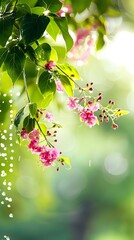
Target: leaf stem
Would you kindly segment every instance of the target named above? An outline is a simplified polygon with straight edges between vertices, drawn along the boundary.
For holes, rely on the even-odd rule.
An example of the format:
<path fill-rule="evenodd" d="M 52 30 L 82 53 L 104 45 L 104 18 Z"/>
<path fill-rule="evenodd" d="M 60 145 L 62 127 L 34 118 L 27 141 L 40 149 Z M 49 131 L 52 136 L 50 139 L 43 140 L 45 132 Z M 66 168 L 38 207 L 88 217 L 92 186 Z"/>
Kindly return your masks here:
<path fill-rule="evenodd" d="M 47 139 L 46 135 L 45 135 L 40 126 L 38 121 L 35 119 L 35 120 L 40 131 L 44 137 L 48 145 L 48 146 L 53 147 L 54 147 Z"/>
<path fill-rule="evenodd" d="M 25 69 L 23 69 L 23 73 L 24 85 L 26 92 L 27 97 L 29 104 L 31 102 L 30 99 L 29 95 L 28 90 L 26 79 L 26 76 Z"/>

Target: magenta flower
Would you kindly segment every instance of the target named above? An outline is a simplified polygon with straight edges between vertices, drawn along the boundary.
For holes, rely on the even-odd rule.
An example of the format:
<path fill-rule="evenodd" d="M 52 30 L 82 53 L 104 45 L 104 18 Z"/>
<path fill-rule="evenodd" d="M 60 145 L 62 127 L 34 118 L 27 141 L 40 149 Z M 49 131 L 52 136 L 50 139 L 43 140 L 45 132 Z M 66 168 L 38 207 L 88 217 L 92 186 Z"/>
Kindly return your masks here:
<path fill-rule="evenodd" d="M 63 6 L 57 14 L 59 15 L 57 16 L 64 17 L 65 17 L 67 13 L 68 14 L 71 14 L 73 11 L 72 6 L 69 4 L 67 4 Z"/>
<path fill-rule="evenodd" d="M 27 139 L 28 138 L 28 134 L 26 130 L 26 128 L 22 128 L 22 130 L 20 134 L 23 139 Z"/>
<path fill-rule="evenodd" d="M 83 122 L 84 122 L 90 127 L 94 126 L 95 125 L 97 121 L 97 117 L 95 116 L 94 115 L 92 111 L 91 112 L 89 108 L 82 108 L 84 109 L 80 112 L 80 116 Z"/>
<path fill-rule="evenodd" d="M 40 160 L 44 165 L 45 166 L 51 166 L 54 161 L 59 157 L 60 153 L 56 148 L 52 148 L 45 146 L 42 147 L 42 152 L 40 154 Z"/>
<path fill-rule="evenodd" d="M 45 68 L 48 70 L 53 70 L 53 69 L 56 65 L 57 64 L 53 61 L 51 60 L 46 63 L 48 64 L 45 64 Z"/>
<path fill-rule="evenodd" d="M 88 109 L 89 107 L 90 111 L 94 112 L 100 109 L 100 106 L 98 102 L 91 102 L 90 101 Z"/>
<path fill-rule="evenodd" d="M 61 81 L 57 80 L 59 81 L 54 82 L 56 83 L 56 90 L 59 92 L 64 92 L 64 91 Z"/>
<path fill-rule="evenodd" d="M 48 122 L 52 122 L 53 120 L 53 114 L 49 112 L 47 112 L 45 116 L 45 118 L 46 118 Z"/>
<path fill-rule="evenodd" d="M 70 97 L 69 96 L 67 105 L 69 109 L 76 109 L 78 107 L 78 103 L 79 99 L 75 97 Z"/>
<path fill-rule="evenodd" d="M 40 132 L 36 129 L 34 129 L 29 133 L 29 137 L 31 140 L 35 140 L 38 141 L 39 139 Z"/>

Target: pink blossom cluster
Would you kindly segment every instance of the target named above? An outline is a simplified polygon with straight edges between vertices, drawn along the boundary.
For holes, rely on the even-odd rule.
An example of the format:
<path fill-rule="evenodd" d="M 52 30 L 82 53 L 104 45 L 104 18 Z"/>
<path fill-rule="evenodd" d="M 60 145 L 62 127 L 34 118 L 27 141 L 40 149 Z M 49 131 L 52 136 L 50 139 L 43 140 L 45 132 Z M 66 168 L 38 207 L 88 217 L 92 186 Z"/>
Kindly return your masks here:
<path fill-rule="evenodd" d="M 29 133 L 27 133 L 25 128 L 23 128 L 21 132 L 21 137 L 24 139 L 30 139 L 30 144 L 29 142 L 28 147 L 32 152 L 33 153 L 38 154 L 40 158 L 40 160 L 43 164 L 43 165 L 47 167 L 47 166 L 51 166 L 54 161 L 57 160 L 57 159 L 61 153 L 55 148 L 53 147 L 49 147 L 44 145 L 40 146 L 39 144 L 39 140 L 40 134 L 39 130 L 35 129 L 34 129 Z"/>
<path fill-rule="evenodd" d="M 85 62 L 87 59 L 93 48 L 94 43 L 93 34 L 91 30 L 91 29 L 88 28 L 86 29 L 81 28 L 77 30 L 76 35 L 76 39 L 72 49 L 71 50 L 68 55 L 70 59 L 74 61 L 78 61 Z"/>
<path fill-rule="evenodd" d="M 89 101 L 86 105 L 87 106 L 83 106 L 79 103 L 87 101 L 85 100 L 87 99 L 83 98 L 80 99 L 76 97 L 69 97 L 68 99 L 68 103 L 67 105 L 69 109 L 74 109 L 78 111 L 79 115 L 81 120 L 87 124 L 85 125 L 88 125 L 90 127 L 94 126 L 97 122 L 98 119 L 97 118 L 94 114 L 97 110 L 99 110 L 100 107 L 98 102 L 93 102 Z"/>

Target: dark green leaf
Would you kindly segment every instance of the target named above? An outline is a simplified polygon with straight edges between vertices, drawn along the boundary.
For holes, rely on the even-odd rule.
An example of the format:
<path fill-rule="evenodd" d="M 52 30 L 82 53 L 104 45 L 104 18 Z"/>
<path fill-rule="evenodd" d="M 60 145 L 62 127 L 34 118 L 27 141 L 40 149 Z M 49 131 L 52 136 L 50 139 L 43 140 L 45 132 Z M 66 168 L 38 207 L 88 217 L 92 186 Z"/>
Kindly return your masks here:
<path fill-rule="evenodd" d="M 57 25 L 61 31 L 61 32 L 66 44 L 67 50 L 68 51 L 72 48 L 73 44 L 73 41 L 68 31 L 68 23 L 66 18 L 62 17 L 63 18 L 59 17 L 55 17 L 54 19 Z"/>
<path fill-rule="evenodd" d="M 44 1 L 46 4 L 47 9 L 51 11 L 52 13 L 56 13 L 61 9 L 62 5 L 62 3 L 58 0 L 44 0 Z"/>
<path fill-rule="evenodd" d="M 25 15 L 29 13 L 30 14 L 31 13 L 31 9 L 30 9 L 29 5 L 25 4 L 27 3 L 21 3 L 23 4 L 18 4 L 17 7 L 16 18 L 21 18 Z"/>
<path fill-rule="evenodd" d="M 60 81 L 61 81 L 63 86 L 65 90 L 69 96 L 73 96 L 73 91 L 72 86 L 68 78 L 64 75 L 60 75 Z"/>
<path fill-rule="evenodd" d="M 51 46 L 49 44 L 45 43 L 41 44 L 41 45 L 37 47 L 36 51 L 39 58 L 39 59 L 45 61 L 43 60 L 47 60 L 48 61 L 50 57 L 51 51 Z"/>
<path fill-rule="evenodd" d="M 35 117 L 37 112 L 37 104 L 35 103 L 30 103 L 29 106 L 29 110 L 32 117 Z"/>
<path fill-rule="evenodd" d="M 56 41 L 56 38 L 60 30 L 59 29 L 57 25 L 53 19 L 51 19 L 49 24 L 48 25 L 46 30 L 52 38 Z"/>
<path fill-rule="evenodd" d="M 78 0 L 71 0 L 73 9 L 74 14 L 75 13 L 80 13 L 86 9 L 87 7 L 88 9 L 90 5 L 92 1 L 93 0 L 82 0 L 78 2 Z M 102 1 L 100 0 L 99 0 L 100 2 Z"/>
<path fill-rule="evenodd" d="M 40 38 L 43 34 L 50 20 L 48 17 L 44 16 L 39 16 L 35 14 L 28 14 L 24 16 L 21 22 L 21 32 L 23 39 L 24 37 L 25 42 L 27 45 L 35 41 Z"/>
<path fill-rule="evenodd" d="M 34 7 L 37 2 L 37 0 L 19 0 L 18 3 L 27 4 L 31 7 Z"/>
<path fill-rule="evenodd" d="M 27 133 L 31 132 L 35 127 L 35 119 L 31 118 L 29 114 L 24 120 L 23 123 L 23 128 L 26 128 Z"/>
<path fill-rule="evenodd" d="M 0 68 L 1 66 L 4 62 L 7 56 L 8 51 L 7 48 L 1 48 L 0 51 Z"/>
<path fill-rule="evenodd" d="M 14 46 L 16 47 L 11 48 L 7 55 L 7 57 L 5 61 L 5 66 L 8 73 L 11 78 L 13 83 L 18 79 L 23 70 L 24 65 L 25 61 L 25 56 L 22 50 L 18 46 Z"/>
<path fill-rule="evenodd" d="M 14 120 L 14 124 L 17 128 L 18 126 L 19 125 L 22 118 L 24 114 L 24 111 L 25 107 L 23 107 L 23 108 L 19 110 L 19 111 L 16 115 L 16 116 Z"/>
<path fill-rule="evenodd" d="M 0 20 L 0 44 L 1 46 L 5 46 L 5 45 L 7 41 L 11 35 L 12 34 L 12 30 L 14 22 L 14 17 L 12 16 L 9 16 L 5 17 L 1 17 Z"/>
<path fill-rule="evenodd" d="M 96 50 L 100 50 L 104 45 L 105 44 L 104 37 L 103 33 L 100 31 L 98 31 L 98 38 L 96 44 Z"/>
<path fill-rule="evenodd" d="M 41 92 L 44 96 L 45 96 L 49 95 L 53 93 L 54 94 L 56 90 L 56 86 L 54 81 L 51 80 L 51 74 L 47 71 L 45 71 L 40 75 L 38 85 Z"/>
<path fill-rule="evenodd" d="M 107 11 L 109 6 L 110 6 L 111 2 L 111 0 L 100 0 L 102 1 L 98 0 L 95 0 L 95 2 L 97 6 L 99 13 L 103 14 L 104 13 Z"/>
<path fill-rule="evenodd" d="M 34 62 L 37 62 L 36 55 L 34 50 L 30 45 L 26 47 L 26 52 L 31 60 Z"/>

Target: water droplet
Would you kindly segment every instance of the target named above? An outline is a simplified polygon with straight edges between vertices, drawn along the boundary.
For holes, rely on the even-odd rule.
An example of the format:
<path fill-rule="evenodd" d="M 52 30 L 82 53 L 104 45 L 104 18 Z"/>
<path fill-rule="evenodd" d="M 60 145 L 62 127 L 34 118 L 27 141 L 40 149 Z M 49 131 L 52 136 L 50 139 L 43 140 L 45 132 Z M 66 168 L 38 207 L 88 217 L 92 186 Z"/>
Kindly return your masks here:
<path fill-rule="evenodd" d="M 7 207 L 10 208 L 11 206 L 12 205 L 8 204 Z"/>
<path fill-rule="evenodd" d="M 13 214 L 11 212 L 9 215 L 10 218 L 13 218 Z"/>
<path fill-rule="evenodd" d="M 1 201 L 1 204 L 4 205 L 4 201 Z"/>
<path fill-rule="evenodd" d="M 6 193 L 4 192 L 2 192 L 2 196 L 6 196 Z"/>
<path fill-rule="evenodd" d="M 9 172 L 13 172 L 13 169 L 9 169 Z"/>
<path fill-rule="evenodd" d="M 6 240 L 10 240 L 10 238 L 8 236 L 4 235 L 4 237 Z"/>

